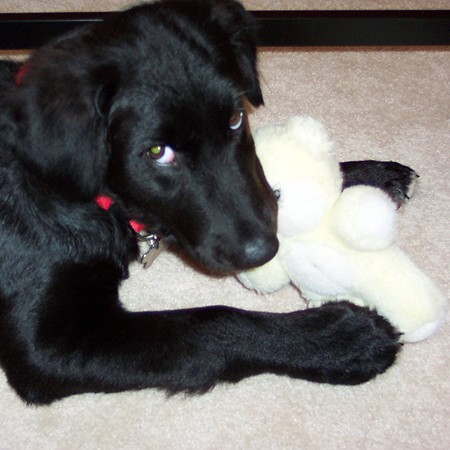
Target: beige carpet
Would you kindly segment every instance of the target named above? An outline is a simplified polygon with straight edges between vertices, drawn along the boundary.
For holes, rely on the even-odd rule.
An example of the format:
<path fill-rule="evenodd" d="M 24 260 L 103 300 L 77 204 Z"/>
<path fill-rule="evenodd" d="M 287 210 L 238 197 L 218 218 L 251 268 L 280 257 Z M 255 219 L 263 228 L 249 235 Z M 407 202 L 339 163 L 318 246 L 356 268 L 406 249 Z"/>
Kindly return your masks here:
<path fill-rule="evenodd" d="M 85 395 L 64 400 L 49 407 L 31 408 L 21 403 L 9 387 L 0 370 L 0 449 L 344 449 L 450 449 L 450 326 L 448 322 L 436 336 L 423 343 L 405 346 L 395 366 L 372 382 L 356 387 L 333 387 L 268 375 L 251 378 L 236 385 L 221 385 L 205 396 L 187 397 L 181 395 L 167 398 L 164 393 L 151 390 L 111 395 Z M 334 136 L 341 159 L 375 158 L 400 161 L 414 167 L 421 175 L 419 187 L 410 203 L 402 210 L 398 241 L 411 256 L 449 295 L 450 144 L 450 48 L 443 49 L 263 50 L 260 57 L 266 106 L 252 117 L 253 127 L 281 121 L 294 114 L 309 114 L 324 122 Z M 216 304 L 224 304 L 259 310 L 286 311 L 305 307 L 296 292 L 290 287 L 273 296 L 261 297 L 247 291 L 233 278 L 211 279 L 194 271 L 169 254 L 164 254 L 147 273 L 134 266 L 132 277 L 123 287 L 122 294 L 130 308 L 172 308 Z M 0 11 L 73 9 L 74 5 L 84 5 L 88 9 L 108 9 L 104 6 L 124 4 L 118 1 L 48 1 L 30 0 L 17 7 L 16 0 L 1 0 Z M 448 1 L 398 1 L 388 2 L 395 5 L 444 7 Z M 314 2 L 302 1 L 257 2 L 248 0 L 247 5 L 309 6 Z M 345 5 L 379 7 L 382 1 L 346 1 Z"/>
<path fill-rule="evenodd" d="M 333 0 L 240 0 L 248 9 L 259 10 L 269 9 L 268 10 L 286 9 L 290 10 L 301 9 L 313 10 L 354 9 L 448 9 L 449 5 L 448 0 Z M 107 11 L 122 8 L 127 5 L 139 3 L 139 0 L 132 1 L 128 0 L 29 0 L 25 1 L 11 0 L 1 0 L 0 7 L 0 12 L 24 12 L 87 11 Z"/>

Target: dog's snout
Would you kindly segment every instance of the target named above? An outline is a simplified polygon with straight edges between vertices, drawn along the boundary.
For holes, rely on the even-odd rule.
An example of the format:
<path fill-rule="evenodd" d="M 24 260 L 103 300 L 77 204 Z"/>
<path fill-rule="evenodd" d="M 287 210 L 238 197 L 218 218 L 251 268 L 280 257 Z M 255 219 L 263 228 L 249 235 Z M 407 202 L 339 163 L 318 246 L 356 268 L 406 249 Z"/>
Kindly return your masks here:
<path fill-rule="evenodd" d="M 243 256 L 242 260 L 246 267 L 249 268 L 260 266 L 272 259 L 276 255 L 279 245 L 278 239 L 274 233 L 273 235 L 261 237 L 255 237 L 244 245 L 243 252 Z"/>

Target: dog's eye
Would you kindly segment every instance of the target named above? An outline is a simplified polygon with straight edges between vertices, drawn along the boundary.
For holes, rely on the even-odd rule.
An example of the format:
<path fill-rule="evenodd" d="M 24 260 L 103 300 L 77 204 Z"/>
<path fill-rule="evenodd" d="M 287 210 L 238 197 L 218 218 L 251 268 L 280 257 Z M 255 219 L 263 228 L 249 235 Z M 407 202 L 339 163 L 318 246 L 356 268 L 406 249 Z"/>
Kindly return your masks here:
<path fill-rule="evenodd" d="M 159 164 L 169 164 L 173 162 L 175 158 L 175 152 L 170 146 L 164 145 L 153 145 L 145 154 L 151 159 L 155 160 Z"/>
<path fill-rule="evenodd" d="M 230 129 L 234 131 L 239 129 L 242 126 L 244 117 L 244 111 L 242 110 L 238 110 L 231 116 L 229 124 Z"/>

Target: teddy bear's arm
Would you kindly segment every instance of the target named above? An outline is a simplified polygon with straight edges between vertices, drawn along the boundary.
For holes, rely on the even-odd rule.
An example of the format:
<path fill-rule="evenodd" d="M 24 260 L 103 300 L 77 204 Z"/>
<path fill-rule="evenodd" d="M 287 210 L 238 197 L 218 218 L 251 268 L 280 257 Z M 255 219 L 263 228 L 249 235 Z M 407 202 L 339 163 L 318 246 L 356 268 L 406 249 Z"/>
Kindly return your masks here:
<path fill-rule="evenodd" d="M 330 230 L 347 245 L 351 248 L 363 251 L 378 250 L 389 247 L 394 241 L 397 223 L 397 208 L 393 201 L 382 191 L 371 186 L 356 185 L 348 188 L 342 192 L 331 213 L 329 222 Z"/>
<path fill-rule="evenodd" d="M 290 283 L 290 279 L 280 262 L 278 256 L 277 256 L 270 261 L 262 266 L 237 274 L 237 278 L 243 285 L 249 289 L 254 290 L 260 293 L 268 294 L 276 291 L 286 286 Z"/>

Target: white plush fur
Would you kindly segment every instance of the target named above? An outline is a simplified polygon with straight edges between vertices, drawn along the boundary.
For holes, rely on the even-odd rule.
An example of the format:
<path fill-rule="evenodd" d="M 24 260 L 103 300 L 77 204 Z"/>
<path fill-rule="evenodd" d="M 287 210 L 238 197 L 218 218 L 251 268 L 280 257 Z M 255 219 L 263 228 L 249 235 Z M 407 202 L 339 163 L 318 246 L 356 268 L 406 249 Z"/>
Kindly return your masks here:
<path fill-rule="evenodd" d="M 336 234 L 351 247 L 361 250 L 376 250 L 385 248 L 394 242 L 397 222 L 396 205 L 389 199 L 388 195 L 379 189 L 369 186 L 354 186 L 344 190 L 335 205 L 330 216 L 330 225 Z"/>
<path fill-rule="evenodd" d="M 446 318 L 447 299 L 428 276 L 423 273 L 394 242 L 397 221 L 396 206 L 383 191 L 369 186 L 354 186 L 341 192 L 342 176 L 333 152 L 333 146 L 324 127 L 310 117 L 294 117 L 285 124 L 261 129 L 255 133 L 256 148 L 268 180 L 272 187 L 280 192 L 279 211 L 279 231 L 280 249 L 275 258 L 264 266 L 239 274 L 238 278 L 247 287 L 262 293 L 273 292 L 292 282 L 311 306 L 318 306 L 328 301 L 347 300 L 376 309 L 393 323 L 403 335 L 402 339 L 407 342 L 415 342 L 426 338 L 435 332 Z"/>

